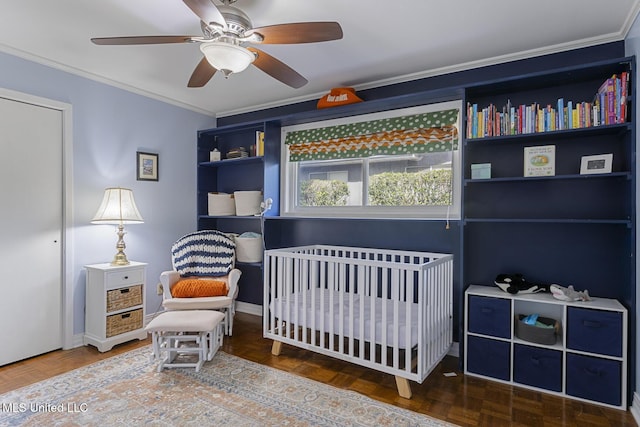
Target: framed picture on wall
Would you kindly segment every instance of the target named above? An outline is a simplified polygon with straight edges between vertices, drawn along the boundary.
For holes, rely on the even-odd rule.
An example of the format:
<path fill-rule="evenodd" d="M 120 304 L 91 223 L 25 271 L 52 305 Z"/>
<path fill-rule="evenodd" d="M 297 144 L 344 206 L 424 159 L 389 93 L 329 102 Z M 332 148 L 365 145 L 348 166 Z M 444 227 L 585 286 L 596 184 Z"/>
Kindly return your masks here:
<path fill-rule="evenodd" d="M 158 154 L 153 153 L 141 152 L 137 152 L 136 154 L 137 162 L 137 174 L 136 179 L 140 181 L 158 181 Z"/>

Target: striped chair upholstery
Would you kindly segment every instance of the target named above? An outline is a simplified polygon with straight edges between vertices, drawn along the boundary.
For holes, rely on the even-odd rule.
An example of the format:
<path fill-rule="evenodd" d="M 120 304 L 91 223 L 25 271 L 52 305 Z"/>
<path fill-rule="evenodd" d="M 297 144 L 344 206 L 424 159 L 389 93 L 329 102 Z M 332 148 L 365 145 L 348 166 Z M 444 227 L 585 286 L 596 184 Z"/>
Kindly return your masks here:
<path fill-rule="evenodd" d="M 171 250 L 173 264 L 174 268 L 182 277 L 191 276 L 200 276 L 213 277 L 226 276 L 234 268 L 235 252 L 235 242 L 225 234 L 216 230 L 204 230 L 185 235 L 173 244 Z"/>

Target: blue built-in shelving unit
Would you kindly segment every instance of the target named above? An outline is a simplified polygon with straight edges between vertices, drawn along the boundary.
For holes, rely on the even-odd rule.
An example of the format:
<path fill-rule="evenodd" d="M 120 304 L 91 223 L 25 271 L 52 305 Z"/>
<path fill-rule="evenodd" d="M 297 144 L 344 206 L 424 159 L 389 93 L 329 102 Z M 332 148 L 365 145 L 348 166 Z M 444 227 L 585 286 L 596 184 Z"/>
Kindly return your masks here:
<path fill-rule="evenodd" d="M 253 218 L 207 216 L 206 193 L 212 191 L 261 190 L 275 202 L 265 221 L 265 240 L 268 248 L 320 243 L 355 246 L 434 251 L 453 253 L 455 258 L 454 291 L 455 340 L 463 344 L 464 292 L 471 284 L 491 286 L 498 273 L 522 273 L 531 282 L 556 283 L 589 290 L 591 295 L 616 299 L 629 310 L 629 390 L 635 390 L 635 250 L 636 228 L 635 220 L 636 150 L 634 94 L 635 90 L 634 58 L 624 58 L 624 42 L 612 43 L 358 91 L 363 103 L 317 111 L 315 100 L 242 114 L 218 118 L 219 127 L 201 131 L 198 136 L 198 229 L 213 228 L 236 232 L 260 230 L 260 220 Z M 604 79 L 623 71 L 630 71 L 628 122 L 589 128 L 552 131 L 532 134 L 463 139 L 462 217 L 447 229 L 444 221 L 393 219 L 298 218 L 279 216 L 281 131 L 284 126 L 458 99 L 478 106 L 530 103 L 555 104 L 560 97 L 576 102 L 590 101 Z M 523 177 L 523 148 L 537 145 L 556 145 L 555 177 Z M 265 131 L 265 154 L 263 158 L 208 163 L 208 152 L 216 146 L 220 151 L 236 146 L 248 147 L 255 142 L 255 131 Z M 263 303 L 260 264 L 243 266 L 239 300 L 255 304 Z M 613 153 L 612 172 L 598 175 L 580 175 L 580 163 L 582 156 Z M 491 179 L 471 179 L 470 164 L 491 163 Z"/>

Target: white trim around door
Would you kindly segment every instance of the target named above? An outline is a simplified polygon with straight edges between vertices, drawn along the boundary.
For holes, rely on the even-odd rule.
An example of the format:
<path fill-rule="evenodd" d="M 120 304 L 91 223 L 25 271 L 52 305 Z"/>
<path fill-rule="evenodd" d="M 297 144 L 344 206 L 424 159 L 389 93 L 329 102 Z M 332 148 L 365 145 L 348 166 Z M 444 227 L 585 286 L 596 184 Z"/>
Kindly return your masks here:
<path fill-rule="evenodd" d="M 62 159 L 63 179 L 62 187 L 63 191 L 62 198 L 63 202 L 62 223 L 62 264 L 61 268 L 62 294 L 62 341 L 63 349 L 69 349 L 73 347 L 73 326 L 74 322 L 73 303 L 74 299 L 73 276 L 73 207 L 72 186 L 73 146 L 72 131 L 73 125 L 71 104 L 32 95 L 7 89 L 0 88 L 0 97 L 8 99 L 61 111 L 63 123 L 62 129 L 63 147 Z"/>

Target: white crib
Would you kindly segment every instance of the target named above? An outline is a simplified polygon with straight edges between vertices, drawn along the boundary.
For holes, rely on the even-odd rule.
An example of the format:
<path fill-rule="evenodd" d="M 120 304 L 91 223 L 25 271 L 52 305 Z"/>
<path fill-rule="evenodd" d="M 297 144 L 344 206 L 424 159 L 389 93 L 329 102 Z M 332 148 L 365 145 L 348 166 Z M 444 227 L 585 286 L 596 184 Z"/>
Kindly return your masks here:
<path fill-rule="evenodd" d="M 421 383 L 447 353 L 452 343 L 453 291 L 453 255 L 448 254 L 318 245 L 266 250 L 264 262 L 264 283 L 263 326 L 264 336 L 274 340 L 272 354 L 280 354 L 282 342 L 395 375 L 399 396 L 411 398 L 410 379 Z"/>

